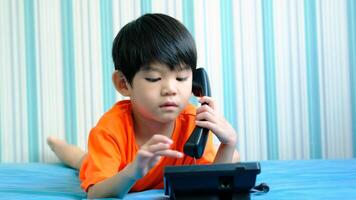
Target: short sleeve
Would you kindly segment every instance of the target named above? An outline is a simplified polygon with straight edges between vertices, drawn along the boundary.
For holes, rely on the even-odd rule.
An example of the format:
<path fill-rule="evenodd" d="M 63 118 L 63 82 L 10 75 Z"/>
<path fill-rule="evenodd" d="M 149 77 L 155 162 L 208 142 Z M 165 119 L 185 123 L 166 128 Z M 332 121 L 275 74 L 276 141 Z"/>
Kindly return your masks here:
<path fill-rule="evenodd" d="M 120 151 L 118 146 L 114 138 L 107 132 L 101 129 L 97 128 L 93 128 L 90 133 L 88 143 L 88 153 L 87 157 L 83 162 L 80 172 L 80 178 L 82 181 L 82 187 L 86 192 L 90 186 L 95 184 L 107 178 L 111 177 L 117 173 L 121 162 Z"/>

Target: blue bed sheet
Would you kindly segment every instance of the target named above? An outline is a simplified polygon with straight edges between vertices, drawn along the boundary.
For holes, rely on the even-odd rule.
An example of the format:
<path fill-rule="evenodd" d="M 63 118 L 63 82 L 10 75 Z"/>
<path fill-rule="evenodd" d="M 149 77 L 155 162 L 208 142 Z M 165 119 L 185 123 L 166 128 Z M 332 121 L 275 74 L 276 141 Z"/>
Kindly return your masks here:
<path fill-rule="evenodd" d="M 274 199 L 272 200 L 284 199 L 356 199 L 356 159 L 348 160 L 304 160 L 282 161 L 261 161 L 262 172 L 257 178 L 257 183 L 264 182 L 270 186 L 270 190 L 267 194 L 259 195 L 252 195 L 250 199 Z M 0 199 L 85 199 L 86 195 L 81 189 L 77 171 L 59 164 L 30 163 L 28 164 L 0 164 Z M 163 190 L 151 190 L 147 191 L 129 194 L 123 199 L 169 199 L 163 194 Z"/>

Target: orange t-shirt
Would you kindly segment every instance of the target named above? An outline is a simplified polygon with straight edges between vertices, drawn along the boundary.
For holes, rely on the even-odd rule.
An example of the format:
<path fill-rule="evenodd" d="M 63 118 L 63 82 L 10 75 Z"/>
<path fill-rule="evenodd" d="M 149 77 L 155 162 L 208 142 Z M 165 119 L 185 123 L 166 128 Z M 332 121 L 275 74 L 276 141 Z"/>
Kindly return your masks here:
<path fill-rule="evenodd" d="M 117 103 L 106 113 L 102 117 L 96 126 L 90 132 L 88 144 L 88 154 L 84 160 L 81 167 L 79 177 L 82 182 L 81 186 L 86 192 L 90 186 L 105 179 L 113 176 L 123 169 L 125 166 L 133 161 L 139 148 L 135 141 L 134 127 L 131 112 L 131 102 L 128 100 L 124 100 Z M 180 159 L 163 157 L 145 176 L 137 181 L 131 189 L 134 192 L 146 190 L 163 188 L 163 171 L 165 166 L 170 165 L 189 165 L 195 163 L 191 157 L 185 155 Z M 175 150 L 183 152 L 183 146 L 189 137 L 195 126 L 196 109 L 193 105 L 189 104 L 179 115 L 176 120 L 174 130 L 171 138 L 174 142 L 171 147 Z M 203 156 L 195 162 L 202 164 L 212 163 L 215 157 L 216 151 L 213 144 L 212 135 L 210 132 L 209 137 Z"/>

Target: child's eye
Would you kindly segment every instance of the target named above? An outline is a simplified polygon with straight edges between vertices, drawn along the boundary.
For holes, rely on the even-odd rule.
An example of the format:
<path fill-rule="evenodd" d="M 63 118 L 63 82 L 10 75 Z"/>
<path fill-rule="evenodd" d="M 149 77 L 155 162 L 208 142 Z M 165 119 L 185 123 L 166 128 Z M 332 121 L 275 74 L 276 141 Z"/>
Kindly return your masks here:
<path fill-rule="evenodd" d="M 155 82 L 160 80 L 162 78 L 144 78 L 148 81 L 151 82 Z"/>
<path fill-rule="evenodd" d="M 185 81 L 189 78 L 187 77 L 177 77 L 176 79 L 179 81 Z"/>

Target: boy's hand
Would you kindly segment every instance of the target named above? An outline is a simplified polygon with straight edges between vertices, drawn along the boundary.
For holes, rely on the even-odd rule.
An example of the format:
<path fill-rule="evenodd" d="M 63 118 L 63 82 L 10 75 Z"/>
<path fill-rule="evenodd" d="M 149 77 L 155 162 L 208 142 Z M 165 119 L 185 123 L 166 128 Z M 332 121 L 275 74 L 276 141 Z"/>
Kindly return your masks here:
<path fill-rule="evenodd" d="M 183 153 L 173 150 L 171 150 L 170 147 L 173 143 L 171 139 L 166 136 L 162 135 L 154 135 L 151 139 L 144 144 L 138 151 L 135 159 L 131 164 L 133 170 L 132 172 L 133 178 L 137 179 L 141 178 L 159 161 L 162 156 L 165 156 L 175 158 L 179 158 L 183 157 Z"/>
<path fill-rule="evenodd" d="M 200 104 L 201 103 L 205 103 L 205 105 L 200 106 L 202 107 L 197 108 L 196 115 L 196 125 L 211 130 L 217 137 L 222 144 L 230 145 L 235 146 L 237 141 L 237 135 L 234 129 L 226 119 L 221 115 L 217 112 L 217 107 L 216 109 L 215 103 L 211 97 L 205 96 L 199 99 Z"/>

